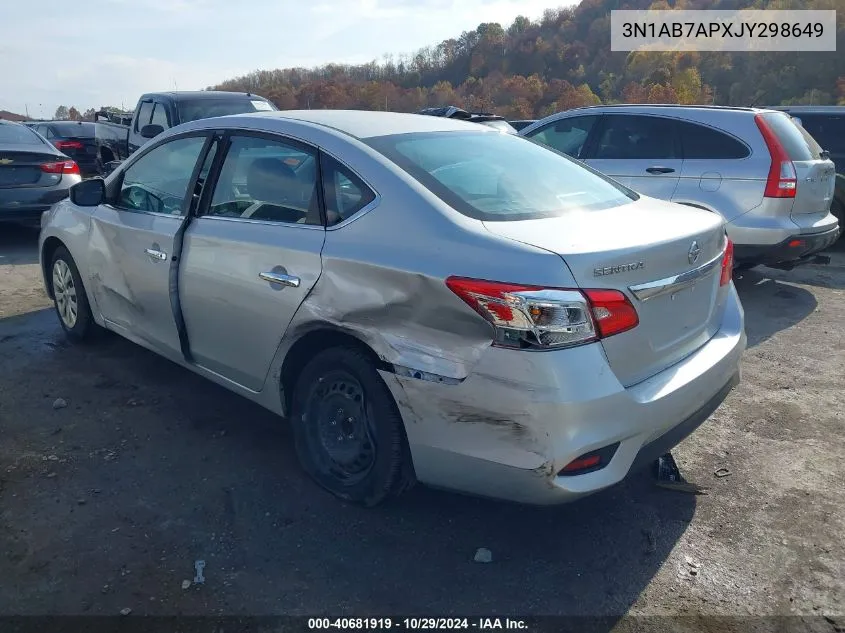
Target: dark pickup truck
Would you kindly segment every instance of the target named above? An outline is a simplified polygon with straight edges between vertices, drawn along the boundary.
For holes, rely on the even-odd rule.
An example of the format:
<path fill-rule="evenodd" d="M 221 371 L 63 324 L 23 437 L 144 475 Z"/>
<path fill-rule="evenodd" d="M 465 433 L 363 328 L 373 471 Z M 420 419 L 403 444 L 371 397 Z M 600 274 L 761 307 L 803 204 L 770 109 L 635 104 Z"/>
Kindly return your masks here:
<path fill-rule="evenodd" d="M 274 104 L 265 98 L 253 94 L 216 91 L 198 91 L 194 92 L 171 92 L 149 93 L 141 96 L 130 120 L 128 116 L 102 111 L 97 113 L 97 134 L 112 143 L 119 138 L 118 148 L 110 160 L 122 160 L 134 152 L 150 139 L 177 125 L 195 120 L 242 113 L 277 110 Z M 111 161 L 103 160 L 104 166 Z M 103 171 L 109 171 L 107 166 Z"/>

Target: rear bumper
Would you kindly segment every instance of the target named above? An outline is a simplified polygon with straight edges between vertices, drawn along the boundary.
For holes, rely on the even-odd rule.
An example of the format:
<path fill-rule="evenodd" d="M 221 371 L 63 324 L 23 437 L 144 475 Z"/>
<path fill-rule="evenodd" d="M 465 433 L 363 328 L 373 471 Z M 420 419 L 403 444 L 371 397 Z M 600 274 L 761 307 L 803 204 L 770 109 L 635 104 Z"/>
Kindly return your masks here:
<path fill-rule="evenodd" d="M 54 204 L 68 197 L 70 187 L 82 179 L 78 176 L 64 176 L 58 185 L 50 188 L 16 188 L 0 189 L 0 222 L 28 223 L 32 222 L 39 223 L 41 214 Z"/>
<path fill-rule="evenodd" d="M 382 373 L 402 413 L 417 478 L 423 483 L 478 495 L 540 505 L 568 502 L 621 482 L 630 472 L 672 448 L 705 421 L 739 381 L 739 362 L 746 344 L 743 310 L 732 285 L 721 328 L 711 340 L 681 362 L 629 388 L 621 385 L 609 367 L 600 343 L 558 351 L 533 353 L 489 348 L 463 383 L 452 385 Z M 579 456 L 614 445 L 617 449 L 600 469 L 575 475 L 561 475 L 562 468 Z"/>
<path fill-rule="evenodd" d="M 775 264 L 787 262 L 801 262 L 834 244 L 838 238 L 840 231 L 838 226 L 823 232 L 812 234 L 801 234 L 797 233 L 776 244 L 770 245 L 741 245 L 735 244 L 735 259 L 738 263 L 769 264 Z"/>

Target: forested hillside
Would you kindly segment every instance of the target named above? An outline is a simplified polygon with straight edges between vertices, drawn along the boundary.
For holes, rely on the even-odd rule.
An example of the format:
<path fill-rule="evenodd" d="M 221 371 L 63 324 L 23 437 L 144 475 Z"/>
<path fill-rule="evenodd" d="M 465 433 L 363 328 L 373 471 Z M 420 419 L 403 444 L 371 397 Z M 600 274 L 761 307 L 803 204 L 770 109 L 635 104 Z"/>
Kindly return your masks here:
<path fill-rule="evenodd" d="M 281 108 L 352 108 L 412 111 L 428 105 L 456 104 L 471 109 L 489 110 L 513 118 L 532 118 L 560 110 L 598 102 L 708 103 L 738 105 L 769 105 L 793 103 L 845 104 L 845 0 L 584 0 L 575 7 L 547 10 L 539 22 L 520 17 L 511 24 L 484 23 L 460 36 L 406 55 L 386 56 L 382 61 L 356 66 L 331 64 L 319 68 L 262 70 L 220 83 L 215 89 L 249 91 L 270 98 Z M 646 9 L 664 9 L 837 9 L 837 53 L 611 53 L 610 48 L 610 9 Z"/>

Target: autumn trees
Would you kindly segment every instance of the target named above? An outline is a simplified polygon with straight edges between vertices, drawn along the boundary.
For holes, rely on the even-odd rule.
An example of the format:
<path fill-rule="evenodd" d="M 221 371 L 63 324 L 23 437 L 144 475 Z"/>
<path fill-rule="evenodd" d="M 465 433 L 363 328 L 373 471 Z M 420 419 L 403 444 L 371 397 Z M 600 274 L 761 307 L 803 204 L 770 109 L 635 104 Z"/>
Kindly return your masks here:
<path fill-rule="evenodd" d="M 845 103 L 845 57 L 836 53 L 627 53 L 610 51 L 610 9 L 667 8 L 666 0 L 582 0 L 579 6 L 546 10 L 538 22 L 520 16 L 504 29 L 499 23 L 482 22 L 477 28 L 408 55 L 386 55 L 382 61 L 359 65 L 330 64 L 319 68 L 259 71 L 221 83 L 216 89 L 254 92 L 270 99 L 281 109 L 306 108 L 347 108 L 412 111 L 428 106 L 457 105 L 468 109 L 493 111 L 511 118 L 533 118 L 564 109 L 605 102 L 761 105 L 795 102 L 823 104 Z M 842 0 L 674 0 L 675 8 L 700 9 L 785 7 L 797 3 L 803 8 L 829 8 Z M 838 41 L 845 41 L 845 11 L 838 16 Z"/>

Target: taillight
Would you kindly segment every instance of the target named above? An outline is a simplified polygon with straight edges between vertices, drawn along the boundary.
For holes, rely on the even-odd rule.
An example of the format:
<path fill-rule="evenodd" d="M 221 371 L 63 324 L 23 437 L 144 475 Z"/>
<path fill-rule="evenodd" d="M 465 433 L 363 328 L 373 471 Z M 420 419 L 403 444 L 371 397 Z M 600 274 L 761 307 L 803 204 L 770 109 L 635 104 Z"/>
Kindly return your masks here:
<path fill-rule="evenodd" d="M 763 137 L 770 154 L 771 162 L 764 193 L 764 197 L 777 198 L 795 198 L 797 186 L 797 175 L 794 164 L 780 141 L 771 127 L 762 115 L 758 114 L 755 118 L 755 122 Z"/>
<path fill-rule="evenodd" d="M 78 141 L 56 141 L 52 144 L 59 150 L 70 149 L 83 149 L 83 144 Z"/>
<path fill-rule="evenodd" d="M 62 161 L 47 163 L 40 165 L 41 171 L 53 174 L 72 174 L 79 175 L 80 171 L 76 162 L 71 160 Z"/>
<path fill-rule="evenodd" d="M 592 308 L 592 312 L 600 337 L 605 338 L 636 327 L 639 323 L 637 313 L 634 307 L 623 293 L 615 290 L 595 289 L 588 289 L 583 291 L 589 300 Z"/>
<path fill-rule="evenodd" d="M 450 276 L 445 282 L 451 290 L 495 327 L 496 336 L 493 345 L 516 348 L 555 348 L 583 344 L 633 328 L 638 324 L 638 316 L 633 306 L 623 293 L 612 290 L 576 290 L 512 284 Z"/>
<path fill-rule="evenodd" d="M 729 238 L 722 258 L 721 269 L 720 286 L 723 286 L 727 284 L 731 281 L 734 264 L 734 248 L 733 243 Z"/>

